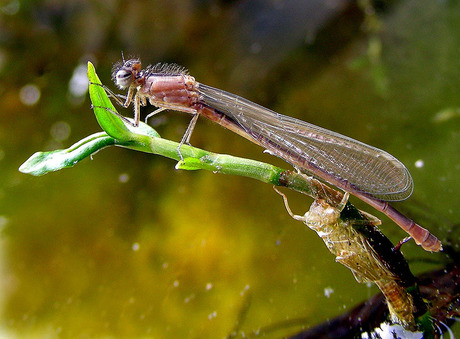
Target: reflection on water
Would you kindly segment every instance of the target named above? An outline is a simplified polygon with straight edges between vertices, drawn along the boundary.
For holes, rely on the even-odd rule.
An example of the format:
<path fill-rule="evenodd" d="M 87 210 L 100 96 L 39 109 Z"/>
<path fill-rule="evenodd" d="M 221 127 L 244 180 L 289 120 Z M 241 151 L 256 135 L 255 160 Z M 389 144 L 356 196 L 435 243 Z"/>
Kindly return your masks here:
<path fill-rule="evenodd" d="M 37 104 L 39 100 L 41 95 L 40 90 L 37 86 L 32 84 L 28 84 L 21 88 L 19 92 L 19 97 L 21 101 L 24 105 L 31 106 Z"/>

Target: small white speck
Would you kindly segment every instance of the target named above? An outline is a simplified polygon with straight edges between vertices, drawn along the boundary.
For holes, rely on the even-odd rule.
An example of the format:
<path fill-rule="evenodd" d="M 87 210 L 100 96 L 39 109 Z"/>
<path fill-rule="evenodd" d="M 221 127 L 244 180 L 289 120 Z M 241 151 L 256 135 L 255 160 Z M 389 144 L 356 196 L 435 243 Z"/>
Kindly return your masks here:
<path fill-rule="evenodd" d="M 173 286 L 176 287 L 180 286 L 179 285 L 179 281 L 177 280 L 176 280 L 173 282 Z"/>
<path fill-rule="evenodd" d="M 275 155 L 273 151 L 267 149 L 262 152 L 265 153 L 272 155 Z"/>
<path fill-rule="evenodd" d="M 28 84 L 21 88 L 20 91 L 19 96 L 21 101 L 24 105 L 31 106 L 35 105 L 39 100 L 41 95 L 41 92 L 37 85 L 32 84 Z"/>
<path fill-rule="evenodd" d="M 215 311 L 213 312 L 212 313 L 208 315 L 208 319 L 211 320 L 214 318 L 216 318 L 217 314 L 217 312 Z"/>
<path fill-rule="evenodd" d="M 330 287 L 326 287 L 324 290 L 324 295 L 328 298 L 330 297 L 333 292 L 334 294 L 334 289 Z"/>
<path fill-rule="evenodd" d="M 184 303 L 188 303 L 195 298 L 195 294 L 192 294 L 188 296 L 184 299 Z"/>
<path fill-rule="evenodd" d="M 207 283 L 206 286 L 206 290 L 208 291 L 212 289 L 213 288 L 213 284 L 211 283 Z"/>
<path fill-rule="evenodd" d="M 120 183 L 127 183 L 130 179 L 130 178 L 129 174 L 125 173 L 123 173 L 119 175 L 118 179 Z"/>
<path fill-rule="evenodd" d="M 424 167 L 424 161 L 420 159 L 415 162 L 415 166 L 416 168 L 420 168 Z"/>
<path fill-rule="evenodd" d="M 132 246 L 132 250 L 134 251 L 138 251 L 140 247 L 140 244 L 136 242 L 136 244 L 135 242 Z"/>

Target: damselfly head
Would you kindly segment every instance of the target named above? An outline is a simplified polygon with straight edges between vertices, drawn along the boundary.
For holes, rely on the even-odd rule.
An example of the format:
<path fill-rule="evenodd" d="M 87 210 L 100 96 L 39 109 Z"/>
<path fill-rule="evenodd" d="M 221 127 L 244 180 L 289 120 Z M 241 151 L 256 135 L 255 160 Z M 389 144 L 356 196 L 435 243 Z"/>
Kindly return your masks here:
<path fill-rule="evenodd" d="M 112 75 L 113 80 L 117 86 L 121 89 L 126 89 L 137 80 L 138 75 L 141 70 L 141 63 L 139 59 L 130 59 L 125 61 L 116 63 L 113 68 Z"/>

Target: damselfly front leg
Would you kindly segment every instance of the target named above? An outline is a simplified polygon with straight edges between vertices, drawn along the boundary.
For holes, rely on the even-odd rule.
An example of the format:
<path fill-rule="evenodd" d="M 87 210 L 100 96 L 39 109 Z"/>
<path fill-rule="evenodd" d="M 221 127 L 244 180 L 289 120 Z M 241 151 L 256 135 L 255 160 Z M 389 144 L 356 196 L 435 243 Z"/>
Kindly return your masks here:
<path fill-rule="evenodd" d="M 110 90 L 107 86 L 97 83 L 90 82 L 90 85 L 96 85 L 101 87 L 105 90 L 107 94 L 115 100 L 118 105 L 125 107 L 129 107 L 130 101 L 128 103 L 129 96 L 125 96 L 117 94 Z M 136 119 L 133 121 L 127 118 L 119 113 L 118 112 L 106 107 L 98 106 L 93 106 L 93 105 L 90 107 L 95 108 L 101 108 L 106 110 L 123 120 L 125 122 L 135 127 L 138 127 L 139 123 L 138 124 L 138 120 L 136 124 Z M 119 98 L 126 99 L 123 101 Z M 127 101 L 128 102 L 127 106 L 125 106 Z"/>
<path fill-rule="evenodd" d="M 115 93 L 106 86 L 101 84 L 91 82 L 90 84 L 95 85 L 101 86 L 105 91 L 108 95 L 108 96 L 113 98 L 116 102 L 119 105 L 125 107 L 125 102 L 126 102 L 128 97 L 125 95 Z"/>

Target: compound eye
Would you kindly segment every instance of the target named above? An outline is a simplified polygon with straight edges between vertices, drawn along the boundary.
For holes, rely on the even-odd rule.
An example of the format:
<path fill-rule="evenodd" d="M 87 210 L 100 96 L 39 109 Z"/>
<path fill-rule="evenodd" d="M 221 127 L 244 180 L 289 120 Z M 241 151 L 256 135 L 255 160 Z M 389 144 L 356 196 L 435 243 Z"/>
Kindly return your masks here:
<path fill-rule="evenodd" d="M 128 87 L 129 87 L 133 80 L 132 77 L 132 72 L 125 69 L 122 69 L 117 72 L 115 77 L 116 83 L 116 84 L 120 89 L 124 89 Z"/>

